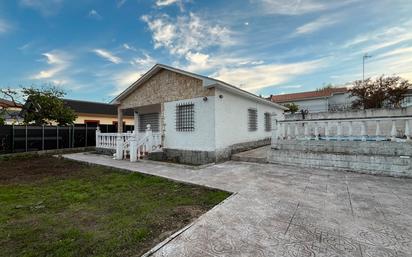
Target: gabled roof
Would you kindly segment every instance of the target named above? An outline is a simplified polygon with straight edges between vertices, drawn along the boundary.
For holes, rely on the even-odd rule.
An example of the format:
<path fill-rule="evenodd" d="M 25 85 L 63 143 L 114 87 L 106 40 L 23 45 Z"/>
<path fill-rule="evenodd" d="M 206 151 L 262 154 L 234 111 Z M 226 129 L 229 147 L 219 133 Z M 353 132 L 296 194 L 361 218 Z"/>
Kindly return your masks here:
<path fill-rule="evenodd" d="M 22 108 L 23 106 L 24 105 L 17 103 L 13 103 L 15 102 L 4 99 L 0 98 L 0 107 L 7 108 L 15 107 L 16 108 Z"/>
<path fill-rule="evenodd" d="M 181 74 L 198 79 L 202 81 L 202 86 L 206 88 L 210 88 L 215 87 L 237 94 L 241 96 L 255 100 L 265 104 L 280 108 L 280 109 L 287 110 L 287 108 L 283 106 L 265 99 L 246 91 L 222 81 L 216 79 L 201 75 L 193 73 L 183 70 L 166 65 L 162 64 L 156 64 L 147 72 L 142 76 L 135 82 L 133 83 L 115 98 L 110 102 L 113 104 L 119 104 L 120 102 L 137 88 L 156 74 L 163 69 L 167 70 Z"/>
<path fill-rule="evenodd" d="M 97 102 L 86 101 L 78 100 L 67 99 L 63 99 L 64 104 L 74 110 L 76 113 L 91 114 L 106 115 L 110 115 L 117 116 L 117 106 L 112 104 Z M 133 116 L 133 110 L 125 110 L 124 113 L 125 116 Z"/>
<path fill-rule="evenodd" d="M 329 97 L 335 94 L 344 93 L 348 92 L 348 89 L 345 87 L 340 87 L 338 88 L 329 88 L 321 90 L 304 92 L 294 93 L 290 94 L 276 95 L 271 95 L 271 99 L 273 102 L 277 102 L 279 103 L 295 101 L 301 100 L 312 99 Z"/>

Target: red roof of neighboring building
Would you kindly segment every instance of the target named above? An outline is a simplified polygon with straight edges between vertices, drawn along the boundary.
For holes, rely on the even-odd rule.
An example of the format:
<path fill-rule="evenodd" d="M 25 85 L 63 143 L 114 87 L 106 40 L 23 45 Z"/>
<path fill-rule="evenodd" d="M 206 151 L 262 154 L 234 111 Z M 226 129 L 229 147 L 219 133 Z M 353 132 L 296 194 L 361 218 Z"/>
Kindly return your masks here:
<path fill-rule="evenodd" d="M 0 107 L 7 108 L 13 107 L 22 108 L 23 105 L 18 103 L 13 103 L 15 102 L 4 99 L 1 99 L 0 97 Z"/>
<path fill-rule="evenodd" d="M 315 98 L 327 97 L 337 93 L 345 93 L 349 90 L 345 87 L 340 87 L 338 88 L 328 88 L 321 90 L 312 91 L 296 93 L 287 94 L 279 95 L 271 95 L 271 101 L 280 103 L 285 102 L 289 102 L 299 100 Z"/>

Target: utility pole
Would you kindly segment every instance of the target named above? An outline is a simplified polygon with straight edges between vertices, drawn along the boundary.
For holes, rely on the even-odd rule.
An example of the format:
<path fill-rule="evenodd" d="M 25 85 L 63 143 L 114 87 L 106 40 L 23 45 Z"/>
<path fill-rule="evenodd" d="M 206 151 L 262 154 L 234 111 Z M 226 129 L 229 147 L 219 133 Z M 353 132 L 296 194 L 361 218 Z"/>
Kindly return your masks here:
<path fill-rule="evenodd" d="M 365 68 L 365 61 L 367 58 L 371 58 L 372 56 L 367 54 L 366 52 L 363 56 L 363 77 L 362 82 L 364 82 Z"/>

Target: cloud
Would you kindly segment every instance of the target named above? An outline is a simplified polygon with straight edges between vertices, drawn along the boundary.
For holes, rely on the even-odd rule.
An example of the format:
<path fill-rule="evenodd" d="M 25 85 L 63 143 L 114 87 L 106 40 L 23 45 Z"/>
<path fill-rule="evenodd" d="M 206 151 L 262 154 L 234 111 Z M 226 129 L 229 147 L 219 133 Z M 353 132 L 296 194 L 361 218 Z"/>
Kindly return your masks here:
<path fill-rule="evenodd" d="M 147 54 L 146 55 L 145 53 L 143 57 L 134 58 L 131 62 L 131 64 L 140 66 L 140 67 L 144 66 L 143 67 L 149 68 L 154 65 L 156 64 L 156 60 L 154 58 Z"/>
<path fill-rule="evenodd" d="M 181 11 L 184 11 L 184 4 L 183 2 L 187 0 L 156 0 L 155 5 L 158 7 L 166 7 L 174 4 L 178 5 Z"/>
<path fill-rule="evenodd" d="M 361 48 L 361 52 L 372 52 L 376 51 L 405 42 L 412 40 L 412 27 L 409 23 L 405 23 L 400 25 L 401 26 L 388 27 L 371 32 L 360 35 L 348 41 L 344 45 L 344 47 L 349 48 Z"/>
<path fill-rule="evenodd" d="M 11 28 L 11 26 L 4 20 L 0 19 L 0 34 L 8 32 Z"/>
<path fill-rule="evenodd" d="M 114 55 L 114 54 L 107 50 L 103 49 L 93 49 L 92 51 L 97 55 L 113 63 L 118 64 L 122 62 L 122 59 Z"/>
<path fill-rule="evenodd" d="M 382 54 L 378 55 L 378 58 L 384 58 L 397 56 L 402 55 L 408 54 L 412 54 L 412 47 L 400 47 L 402 48 L 397 48 L 386 52 Z"/>
<path fill-rule="evenodd" d="M 136 51 L 136 48 L 133 47 L 126 43 L 125 42 L 122 46 L 123 48 L 127 50 Z"/>
<path fill-rule="evenodd" d="M 297 0 L 262 0 L 257 2 L 261 4 L 268 13 L 288 15 L 298 15 L 318 11 L 325 10 L 326 8 L 325 4 L 316 1 L 310 0 L 303 1 Z"/>
<path fill-rule="evenodd" d="M 63 4 L 63 0 L 20 0 L 20 6 L 27 8 L 30 8 L 40 12 L 42 15 L 47 16 L 53 15 L 57 14 L 60 10 Z"/>
<path fill-rule="evenodd" d="M 299 35 L 305 34 L 309 34 L 320 30 L 327 27 L 331 26 L 337 23 L 339 20 L 337 16 L 333 15 L 334 16 L 327 16 L 321 17 L 315 20 L 305 24 L 301 26 L 296 29 L 295 33 Z"/>
<path fill-rule="evenodd" d="M 116 3 L 117 8 L 119 8 L 123 6 L 127 1 L 128 0 L 117 0 L 117 5 Z"/>
<path fill-rule="evenodd" d="M 156 3 L 157 6 L 166 6 L 180 2 L 179 0 L 157 0 Z"/>
<path fill-rule="evenodd" d="M 264 13 L 269 14 L 292 15 L 301 15 L 316 12 L 328 10 L 340 7 L 358 1 L 356 0 L 349 0 L 333 1 L 311 0 L 251 0 L 252 3 L 256 3 L 260 6 Z"/>
<path fill-rule="evenodd" d="M 188 52 L 185 56 L 186 65 L 175 64 L 185 70 L 193 72 L 202 73 L 207 73 L 214 72 L 221 69 L 230 69 L 242 67 L 260 65 L 265 62 L 261 60 L 257 60 L 253 58 L 243 57 L 237 55 L 231 54 L 207 54 L 199 52 Z"/>
<path fill-rule="evenodd" d="M 295 89 L 302 88 L 302 85 L 283 85 L 285 86 L 280 86 L 277 88 L 288 89 Z"/>
<path fill-rule="evenodd" d="M 322 58 L 317 60 L 284 64 L 279 64 L 273 63 L 269 64 L 255 65 L 245 67 L 229 68 L 223 68 L 217 71 L 213 76 L 213 77 L 240 87 L 245 90 L 251 91 L 255 91 L 262 88 L 280 84 L 288 81 L 297 76 L 310 73 L 324 66 L 326 61 Z"/>
<path fill-rule="evenodd" d="M 41 80 L 47 79 L 51 81 L 58 81 L 61 82 L 57 84 L 62 84 L 62 82 L 66 80 L 58 79 L 55 77 L 60 74 L 60 73 L 68 68 L 70 64 L 70 57 L 65 53 L 61 51 L 54 50 L 54 51 L 43 53 L 42 56 L 45 57 L 46 62 L 50 67 L 49 69 L 45 69 L 40 71 L 36 74 L 32 76 L 32 79 Z"/>
<path fill-rule="evenodd" d="M 88 17 L 93 19 L 100 20 L 102 19 L 102 17 L 95 9 L 91 9 L 88 14 Z"/>
<path fill-rule="evenodd" d="M 130 62 L 133 66 L 121 71 L 117 71 L 113 72 L 111 69 L 108 73 L 103 76 L 110 78 L 109 79 L 115 86 L 115 90 L 112 91 L 111 96 L 114 96 L 119 94 L 130 85 L 137 80 L 153 66 L 157 63 L 156 59 L 147 54 L 143 54 L 143 56 L 135 58 Z"/>
<path fill-rule="evenodd" d="M 196 53 L 188 52 L 185 57 L 188 62 L 189 62 L 189 67 L 188 65 L 187 69 L 192 71 L 205 70 L 209 69 L 215 65 L 211 62 L 210 61 L 209 56 L 210 55 L 197 52 Z"/>
<path fill-rule="evenodd" d="M 153 17 L 146 15 L 142 16 L 142 20 L 147 23 L 149 29 L 152 33 L 152 38 L 154 42 L 154 49 L 162 47 L 167 49 L 170 54 L 181 56 L 184 56 L 190 52 L 197 52 L 214 46 L 221 47 L 231 45 L 233 42 L 231 38 L 231 31 L 223 26 L 210 24 L 208 21 L 201 19 L 197 14 L 191 13 L 187 16 L 180 16 L 175 19 L 173 19 L 166 15 L 164 15 Z"/>

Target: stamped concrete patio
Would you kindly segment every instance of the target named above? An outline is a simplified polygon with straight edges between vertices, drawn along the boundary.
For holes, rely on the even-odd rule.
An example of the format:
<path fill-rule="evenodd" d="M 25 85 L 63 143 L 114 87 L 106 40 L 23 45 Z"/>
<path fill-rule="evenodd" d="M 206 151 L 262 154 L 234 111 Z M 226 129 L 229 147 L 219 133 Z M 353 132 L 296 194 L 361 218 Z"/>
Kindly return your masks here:
<path fill-rule="evenodd" d="M 179 235 L 155 251 L 149 256 L 183 256 L 192 257 L 223 256 L 276 256 L 283 257 L 294 256 L 298 257 L 311 256 L 358 256 L 362 257 L 395 256 L 412 256 L 412 180 L 350 173 L 319 170 L 274 165 L 237 162 L 228 162 L 199 169 L 194 169 L 150 162 L 131 163 L 126 161 L 116 161 L 107 156 L 80 153 L 65 155 L 67 158 L 165 177 L 176 180 L 204 185 L 237 193 L 201 217 Z"/>

